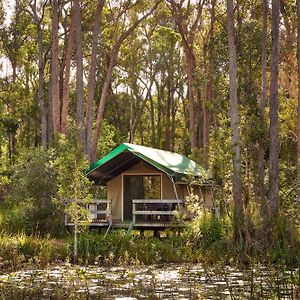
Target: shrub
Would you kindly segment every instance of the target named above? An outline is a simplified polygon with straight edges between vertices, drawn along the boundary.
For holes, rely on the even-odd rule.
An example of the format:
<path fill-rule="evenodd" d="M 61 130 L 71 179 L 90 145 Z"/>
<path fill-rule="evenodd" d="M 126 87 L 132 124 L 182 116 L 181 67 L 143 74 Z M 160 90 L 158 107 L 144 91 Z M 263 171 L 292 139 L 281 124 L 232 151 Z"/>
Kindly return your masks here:
<path fill-rule="evenodd" d="M 10 233 L 24 232 L 27 234 L 47 234 L 51 233 L 56 235 L 60 235 L 64 232 L 63 221 L 63 216 L 57 210 L 50 199 L 55 195 L 57 186 L 56 175 L 56 171 L 53 162 L 55 158 L 55 154 L 53 150 L 45 150 L 41 148 L 34 148 L 22 152 L 11 171 L 12 175 L 8 187 L 8 196 L 1 205 L 0 228 Z"/>

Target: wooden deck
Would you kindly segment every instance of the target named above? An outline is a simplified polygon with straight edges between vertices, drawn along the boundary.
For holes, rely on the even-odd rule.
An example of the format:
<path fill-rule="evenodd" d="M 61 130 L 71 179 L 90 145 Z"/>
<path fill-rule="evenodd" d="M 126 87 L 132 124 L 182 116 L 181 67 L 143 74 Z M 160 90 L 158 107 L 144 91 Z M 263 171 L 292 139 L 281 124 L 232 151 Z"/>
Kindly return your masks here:
<path fill-rule="evenodd" d="M 133 225 L 137 227 L 169 227 L 174 225 L 175 217 L 179 210 L 179 209 L 183 207 L 183 200 L 156 199 L 134 199 L 133 202 Z"/>
<path fill-rule="evenodd" d="M 89 211 L 90 212 L 89 219 L 90 223 L 89 226 L 101 226 L 105 227 L 111 225 L 112 223 L 112 217 L 111 200 L 107 199 L 93 199 L 90 203 L 86 205 L 86 207 Z M 67 215 L 65 215 L 65 225 L 68 226 L 74 226 L 74 222 L 73 224 L 69 219 Z"/>
<path fill-rule="evenodd" d="M 132 202 L 133 209 L 132 210 L 132 221 L 113 220 L 112 215 L 111 200 L 105 199 L 95 199 L 85 206 L 91 212 L 89 217 L 90 221 L 89 227 L 129 228 L 135 228 L 139 229 L 144 228 L 157 228 L 161 229 L 173 226 L 181 226 L 176 221 L 176 215 L 178 211 L 183 209 L 183 200 L 177 199 L 134 199 Z M 65 226 L 73 226 L 73 224 L 66 215 L 65 220 Z"/>

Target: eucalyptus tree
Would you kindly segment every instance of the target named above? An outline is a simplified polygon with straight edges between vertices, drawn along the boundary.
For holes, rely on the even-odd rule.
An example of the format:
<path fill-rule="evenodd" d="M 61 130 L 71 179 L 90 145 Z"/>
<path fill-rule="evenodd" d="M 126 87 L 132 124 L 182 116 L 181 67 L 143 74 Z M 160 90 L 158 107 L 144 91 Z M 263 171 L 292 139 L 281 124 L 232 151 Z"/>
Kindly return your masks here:
<path fill-rule="evenodd" d="M 69 28 L 69 32 L 65 39 L 67 39 L 66 44 L 65 66 L 64 75 L 62 86 L 62 101 L 61 124 L 61 132 L 64 134 L 68 133 L 67 132 L 67 125 L 69 105 L 70 82 L 71 70 L 71 65 L 73 53 L 74 44 L 75 30 L 75 19 L 74 6 L 72 6 L 71 13 L 71 18 Z"/>
<path fill-rule="evenodd" d="M 76 122 L 78 129 L 78 133 L 80 142 L 84 146 L 85 142 L 84 131 L 84 98 L 83 65 L 83 41 L 81 25 L 82 20 L 81 15 L 80 9 L 81 11 L 80 2 L 82 2 L 78 0 L 74 0 L 74 8 L 75 30 L 74 28 L 75 34 L 75 39 L 76 61 Z"/>
<path fill-rule="evenodd" d="M 268 0 L 262 0 L 262 26 L 261 49 L 261 67 L 262 77 L 261 84 L 260 115 L 261 127 L 264 129 L 266 126 L 265 122 L 266 122 L 265 112 L 266 108 L 267 100 L 267 31 L 268 23 L 267 25 L 268 11 Z M 261 215 L 266 221 L 267 215 L 267 205 L 265 197 L 266 197 L 265 184 L 265 158 L 264 160 L 265 154 L 265 144 L 263 138 L 259 145 L 258 158 L 258 194 L 260 198 L 261 211 Z"/>
<path fill-rule="evenodd" d="M 59 0 L 53 0 L 52 11 L 52 16 L 51 47 L 51 80 L 50 78 L 51 84 L 51 98 L 49 101 L 51 102 L 53 129 L 55 133 L 60 132 L 60 121 L 61 117 L 60 108 L 59 80 Z"/>
<path fill-rule="evenodd" d="M 280 0 L 272 0 L 272 35 L 271 58 L 270 65 L 271 69 L 270 76 L 270 141 L 269 164 L 269 201 L 271 209 L 272 219 L 276 219 L 278 215 L 279 203 L 278 204 L 279 181 L 279 134 L 278 111 L 278 89 L 279 67 L 279 33 L 280 11 Z"/>
<path fill-rule="evenodd" d="M 189 110 L 191 145 L 192 156 L 195 158 L 197 146 L 201 146 L 197 141 L 197 133 L 200 129 L 197 125 L 197 121 L 200 117 L 199 112 L 199 104 L 196 100 L 196 91 L 195 87 L 196 67 L 195 45 L 194 43 L 196 34 L 201 24 L 203 18 L 202 14 L 205 0 L 196 1 L 196 4 L 192 4 L 191 1 L 182 1 L 178 2 L 174 0 L 168 0 L 173 17 L 179 32 L 181 36 L 183 48 L 184 49 L 187 67 L 188 87 Z"/>
<path fill-rule="evenodd" d="M 210 22 L 207 37 L 203 47 L 203 55 L 205 75 L 206 75 L 205 98 L 203 102 L 203 139 L 202 146 L 203 148 L 201 160 L 202 164 L 206 166 L 208 165 L 209 157 L 210 129 L 212 121 L 212 114 L 211 107 L 213 106 L 214 94 L 214 89 L 213 85 L 215 74 L 215 62 L 214 64 L 215 56 L 215 51 L 213 43 L 214 39 L 216 18 L 216 11 L 217 0 L 211 0 L 210 4 L 209 13 Z"/>
<path fill-rule="evenodd" d="M 38 4 L 36 0 L 32 0 L 29 4 L 29 9 L 26 10 L 32 18 L 37 30 L 38 57 L 38 99 L 40 111 L 41 137 L 42 142 L 42 146 L 46 149 L 48 145 L 47 122 L 47 109 L 45 101 L 45 67 L 46 61 L 45 54 L 47 53 L 47 49 L 44 49 L 44 41 L 42 24 L 45 14 L 46 6 L 48 1 L 46 0 Z"/>
<path fill-rule="evenodd" d="M 86 103 L 85 126 L 85 150 L 87 155 L 89 146 L 92 142 L 92 133 L 93 113 L 93 109 L 94 105 L 93 104 L 95 92 L 96 80 L 96 67 L 97 69 L 99 55 L 98 54 L 98 45 L 100 37 L 100 32 L 101 14 L 106 0 L 98 0 L 97 6 L 95 14 L 93 31 L 92 36 L 91 55 L 89 71 L 88 78 L 87 90 Z"/>
<path fill-rule="evenodd" d="M 297 64 L 298 84 L 298 96 L 297 101 L 298 99 L 297 114 L 297 177 L 299 181 L 300 175 L 300 0 L 296 0 L 297 6 Z M 300 190 L 299 186 L 297 191 L 298 201 L 300 200 Z"/>
<path fill-rule="evenodd" d="M 228 37 L 229 59 L 229 72 L 230 106 L 230 117 L 232 136 L 232 163 L 233 167 L 232 178 L 232 190 L 234 206 L 234 234 L 236 240 L 242 243 L 244 242 L 244 215 L 243 208 L 242 187 L 240 155 L 240 136 L 239 129 L 240 123 L 238 107 L 238 98 L 237 89 L 238 85 L 237 80 L 237 68 L 236 47 L 235 36 L 233 0 L 227 0 L 227 25 Z"/>
<path fill-rule="evenodd" d="M 141 1 L 137 1 L 132 4 L 131 1 L 125 1 L 122 5 L 118 4 L 119 8 L 115 17 L 116 26 L 120 27 L 121 31 L 118 35 L 116 31 L 115 32 L 114 41 L 109 53 L 109 64 L 107 68 L 105 78 L 97 111 L 96 122 L 93 137 L 93 141 L 89 151 L 88 152 L 90 161 L 95 161 L 96 157 L 97 149 L 103 117 L 105 107 L 108 93 L 113 73 L 114 68 L 117 62 L 119 51 L 123 43 L 134 31 L 140 23 L 153 13 L 161 2 L 161 0 L 154 2 L 154 5 L 149 9 L 143 15 L 138 17 L 133 23 L 126 28 L 126 17 L 124 21 L 124 18 L 131 9 L 137 5 L 142 3 Z M 111 7 L 112 13 L 117 7 Z M 121 21 L 123 18 L 123 22 Z"/>

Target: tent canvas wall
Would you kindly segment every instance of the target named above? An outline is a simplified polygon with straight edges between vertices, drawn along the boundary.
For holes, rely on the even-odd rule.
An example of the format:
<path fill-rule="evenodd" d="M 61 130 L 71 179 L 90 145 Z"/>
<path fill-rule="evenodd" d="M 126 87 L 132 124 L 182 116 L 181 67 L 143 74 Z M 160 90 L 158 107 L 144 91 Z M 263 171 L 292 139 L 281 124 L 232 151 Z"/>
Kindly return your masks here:
<path fill-rule="evenodd" d="M 131 221 L 132 217 L 132 199 L 163 199 L 168 200 L 180 199 L 184 200 L 188 193 L 189 186 L 187 182 L 188 178 L 195 178 L 208 180 L 207 171 L 193 161 L 186 157 L 176 153 L 132 144 L 124 143 L 119 146 L 98 161 L 92 164 L 87 174 L 89 178 L 102 185 L 106 185 L 107 189 L 107 199 L 111 199 L 112 215 L 113 222 L 120 222 Z M 204 206 L 208 208 L 213 208 L 212 190 L 211 185 L 207 184 L 201 186 L 194 186 L 194 191 L 198 196 L 204 200 Z"/>

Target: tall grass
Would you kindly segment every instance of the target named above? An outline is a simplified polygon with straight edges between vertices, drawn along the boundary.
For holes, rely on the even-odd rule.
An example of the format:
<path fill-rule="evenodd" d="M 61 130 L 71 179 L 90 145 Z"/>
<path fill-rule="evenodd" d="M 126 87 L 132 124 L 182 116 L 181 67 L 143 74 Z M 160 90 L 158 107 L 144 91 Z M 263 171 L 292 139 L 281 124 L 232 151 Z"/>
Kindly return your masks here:
<path fill-rule="evenodd" d="M 42 266 L 52 262 L 63 261 L 67 259 L 69 255 L 69 249 L 68 243 L 62 240 L 51 239 L 48 237 L 28 236 L 22 233 L 15 235 L 9 235 L 3 232 L 0 235 L 0 269 L 16 269 L 21 267 L 27 264 L 42 265 Z"/>
<path fill-rule="evenodd" d="M 207 215 L 192 226 L 197 226 L 198 230 L 189 227 L 178 236 L 165 237 L 160 239 L 153 237 L 142 237 L 130 234 L 123 230 L 112 230 L 107 236 L 93 232 L 80 233 L 78 249 L 78 261 L 82 264 L 117 265 L 176 263 L 202 263 L 208 265 L 219 263 L 226 265 L 242 265 L 251 266 L 257 264 L 273 265 L 281 271 L 296 269 L 291 276 L 300 279 L 300 274 L 297 268 L 300 264 L 300 243 L 289 237 L 290 232 L 283 223 L 278 230 L 276 242 L 270 248 L 259 247 L 256 241 L 259 237 L 254 237 L 248 249 L 241 252 L 232 240 L 230 227 L 227 222 Z M 73 243 L 71 236 L 59 240 L 48 237 L 29 235 L 22 233 L 13 235 L 2 232 L 0 236 L 0 268 L 16 268 L 30 262 L 44 264 L 71 259 Z"/>
<path fill-rule="evenodd" d="M 87 263 L 96 263 L 109 265 L 116 264 L 142 264 L 165 263 L 191 261 L 196 257 L 193 254 L 192 247 L 189 247 L 184 238 L 180 237 L 176 237 L 161 239 L 151 237 L 147 238 L 141 238 L 130 235 L 122 231 L 117 231 L 111 233 L 105 237 L 103 235 L 91 234 L 85 234 L 80 236 L 78 252 L 80 257 L 79 261 Z"/>

